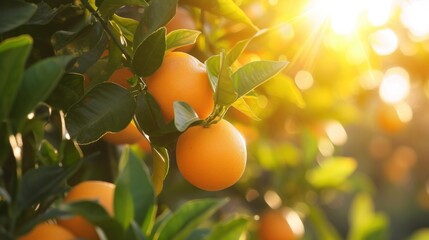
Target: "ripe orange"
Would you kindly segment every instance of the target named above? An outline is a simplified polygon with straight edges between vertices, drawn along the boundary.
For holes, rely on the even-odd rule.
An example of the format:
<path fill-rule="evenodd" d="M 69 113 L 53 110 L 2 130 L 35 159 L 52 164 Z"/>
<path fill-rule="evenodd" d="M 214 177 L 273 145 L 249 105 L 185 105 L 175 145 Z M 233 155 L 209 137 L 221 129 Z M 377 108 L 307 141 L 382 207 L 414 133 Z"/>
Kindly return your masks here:
<path fill-rule="evenodd" d="M 18 238 L 20 240 L 72 240 L 76 238 L 73 234 L 66 229 L 60 226 L 55 224 L 42 223 L 37 225 L 30 231 L 30 232 L 25 235 Z"/>
<path fill-rule="evenodd" d="M 63 202 L 70 202 L 82 200 L 97 200 L 107 211 L 111 215 L 113 215 L 113 204 L 115 185 L 111 183 L 107 182 L 99 181 L 84 181 L 73 187 L 68 193 Z M 72 232 L 76 236 L 81 238 L 85 238 L 93 240 L 99 240 L 98 236 L 95 230 L 95 227 L 82 217 L 78 216 L 73 217 L 65 219 L 58 219 L 58 224 Z"/>
<path fill-rule="evenodd" d="M 194 57 L 186 53 L 180 52 L 171 52 L 166 54 L 162 64 L 158 70 L 146 80 L 149 93 L 151 93 L 160 106 L 164 119 L 168 122 L 174 119 L 173 103 L 178 100 L 187 102 L 195 110 L 199 117 L 204 119 L 210 115 L 213 109 L 214 105 L 213 93 L 204 64 Z"/>
<path fill-rule="evenodd" d="M 141 149 L 146 153 L 150 153 L 152 149 L 151 150 L 151 146 L 149 142 L 146 138 L 144 138 L 138 142 L 137 143 L 140 148 Z"/>
<path fill-rule="evenodd" d="M 168 33 L 175 30 L 181 29 L 185 29 L 196 30 L 196 26 L 194 21 L 192 17 L 188 11 L 184 8 L 183 7 L 179 7 L 176 9 L 176 13 L 173 17 L 166 25 L 167 33 Z M 188 52 L 192 49 L 193 45 L 189 45 L 176 49 L 176 51 Z"/>
<path fill-rule="evenodd" d="M 188 129 L 179 137 L 176 148 L 176 159 L 179 170 L 185 179 L 193 185 L 204 190 L 211 191 L 216 191 L 224 189 L 233 185 L 239 180 L 243 173 L 245 168 L 247 155 L 245 140 L 232 124 L 223 119 L 220 121 L 207 127 L 199 126 L 195 126 Z"/>
<path fill-rule="evenodd" d="M 259 238 L 262 240 L 292 240 L 296 239 L 296 238 L 290 226 L 282 212 L 279 210 L 266 210 L 261 216 L 259 222 L 259 229 L 258 227 Z"/>
<path fill-rule="evenodd" d="M 127 89 L 131 88 L 130 87 L 129 83 L 126 81 L 134 75 L 129 68 L 123 67 L 118 69 L 110 76 L 110 77 L 108 81 L 115 83 Z"/>
<path fill-rule="evenodd" d="M 121 144 L 133 144 L 138 142 L 144 140 L 144 137 L 140 132 L 135 125 L 133 121 L 131 121 L 131 123 L 124 129 L 116 133 L 108 133 L 106 134 L 101 138 L 105 141 L 109 143 L 118 145 Z"/>

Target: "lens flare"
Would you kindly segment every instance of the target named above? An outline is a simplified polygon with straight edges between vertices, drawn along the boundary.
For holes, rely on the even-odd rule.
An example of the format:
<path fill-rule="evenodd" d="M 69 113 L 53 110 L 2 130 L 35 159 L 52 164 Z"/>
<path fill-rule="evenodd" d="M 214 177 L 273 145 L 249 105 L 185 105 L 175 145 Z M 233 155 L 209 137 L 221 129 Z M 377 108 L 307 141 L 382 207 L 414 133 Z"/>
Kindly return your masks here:
<path fill-rule="evenodd" d="M 396 51 L 398 47 L 398 38 L 396 34 L 393 30 L 389 29 L 383 29 L 377 31 L 369 36 L 369 42 L 371 46 L 376 53 L 381 56 L 384 56 L 389 55 Z"/>
<path fill-rule="evenodd" d="M 398 67 L 390 69 L 386 71 L 379 89 L 379 94 L 381 98 L 384 102 L 393 104 L 394 103 L 398 103 L 402 101 L 409 95 L 410 89 L 410 81 L 408 72 L 402 68 Z"/>

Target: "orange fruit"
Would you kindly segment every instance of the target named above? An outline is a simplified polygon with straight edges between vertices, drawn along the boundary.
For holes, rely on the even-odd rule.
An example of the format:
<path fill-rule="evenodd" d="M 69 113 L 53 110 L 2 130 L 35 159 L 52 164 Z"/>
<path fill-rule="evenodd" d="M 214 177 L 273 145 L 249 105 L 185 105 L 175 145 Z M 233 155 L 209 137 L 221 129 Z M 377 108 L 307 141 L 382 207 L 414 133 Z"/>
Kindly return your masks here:
<path fill-rule="evenodd" d="M 18 238 L 20 240 L 72 240 L 76 238 L 73 234 L 66 229 L 60 226 L 55 224 L 42 223 L 37 225 L 30 231 L 30 232 Z"/>
<path fill-rule="evenodd" d="M 223 119 L 217 123 L 209 126 L 210 127 L 194 126 L 186 130 L 179 138 L 176 147 L 176 159 L 179 170 L 185 179 L 193 185 L 201 189 L 209 191 L 216 191 L 224 189 L 233 185 L 240 179 L 245 169 L 247 155 L 245 140 L 232 124 Z"/>
<path fill-rule="evenodd" d="M 118 145 L 121 144 L 133 144 L 138 142 L 144 140 L 145 137 L 143 136 L 137 128 L 133 121 L 131 121 L 129 125 L 127 127 L 120 131 L 116 133 L 107 133 L 101 138 L 105 141 L 109 143 Z"/>
<path fill-rule="evenodd" d="M 140 148 L 141 149 L 146 153 L 150 153 L 152 149 L 151 150 L 151 146 L 149 142 L 146 138 L 143 138 L 143 139 L 137 142 L 137 143 Z"/>
<path fill-rule="evenodd" d="M 134 75 L 129 68 L 123 67 L 118 69 L 110 76 L 110 77 L 108 81 L 115 83 L 127 89 L 131 88 L 127 80 L 133 76 Z"/>
<path fill-rule="evenodd" d="M 196 26 L 194 21 L 191 15 L 186 9 L 182 7 L 178 7 L 176 10 L 176 14 L 173 17 L 166 25 L 167 33 L 168 33 L 175 30 L 181 29 L 185 29 L 196 30 Z M 193 45 L 186 45 L 175 50 L 178 51 L 187 52 L 190 51 L 193 47 Z"/>
<path fill-rule="evenodd" d="M 292 240 L 296 239 L 294 234 L 282 211 L 278 210 L 267 210 L 261 215 L 258 226 L 258 232 L 260 240 Z"/>
<path fill-rule="evenodd" d="M 97 200 L 107 211 L 111 215 L 113 215 L 113 204 L 115 185 L 111 183 L 102 181 L 84 181 L 73 187 L 68 193 L 64 200 L 66 203 L 75 201 L 84 200 Z M 58 224 L 72 232 L 76 236 L 81 238 L 85 238 L 93 240 L 97 240 L 99 239 L 94 226 L 81 216 L 75 216 L 70 218 L 64 219 L 58 219 Z"/>
<path fill-rule="evenodd" d="M 166 54 L 162 64 L 158 70 L 154 74 L 147 78 L 147 82 L 148 92 L 151 93 L 159 105 L 164 118 L 168 122 L 174 119 L 173 103 L 180 100 L 186 102 L 193 107 L 199 117 L 204 119 L 210 115 L 213 109 L 214 105 L 213 93 L 204 64 L 194 57 L 186 53 L 180 52 L 171 52 Z"/>
<path fill-rule="evenodd" d="M 379 107 L 376 117 L 376 120 L 379 128 L 383 131 L 387 133 L 397 133 L 404 129 L 406 125 L 406 123 L 400 119 L 399 113 L 395 107 L 395 106 L 390 105 L 386 104 L 384 104 Z"/>

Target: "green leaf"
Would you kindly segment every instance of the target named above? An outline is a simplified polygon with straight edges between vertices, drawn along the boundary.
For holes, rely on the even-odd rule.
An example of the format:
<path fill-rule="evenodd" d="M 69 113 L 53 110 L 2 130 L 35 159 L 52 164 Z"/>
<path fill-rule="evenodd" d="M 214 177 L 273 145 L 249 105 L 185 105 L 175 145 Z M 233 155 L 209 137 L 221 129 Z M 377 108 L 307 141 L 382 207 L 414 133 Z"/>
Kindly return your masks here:
<path fill-rule="evenodd" d="M 135 48 L 140 45 L 143 41 L 145 39 L 151 34 L 160 28 L 166 25 L 175 14 L 176 9 L 178 0 L 151 0 L 149 5 L 144 11 L 140 22 L 135 33 L 133 43 Z"/>
<path fill-rule="evenodd" d="M 177 209 L 170 217 L 166 219 L 158 229 L 153 239 L 156 240 L 179 240 L 184 239 L 198 226 L 205 220 L 215 213 L 215 212 L 229 200 L 225 199 L 203 199 L 201 200 L 195 200 L 189 201 Z"/>
<path fill-rule="evenodd" d="M 52 92 L 52 93 L 46 101 L 50 106 L 59 109 L 67 111 L 73 104 L 77 103 L 84 94 L 84 79 L 83 75 L 79 74 L 71 73 L 66 73 Z"/>
<path fill-rule="evenodd" d="M 173 103 L 174 111 L 174 120 L 176 128 L 181 132 L 183 132 L 192 124 L 200 120 L 197 114 L 190 105 L 185 102 L 181 101 L 176 101 Z"/>
<path fill-rule="evenodd" d="M 23 175 L 21 188 L 15 203 L 15 210 L 19 213 L 24 210 L 28 209 L 34 205 L 41 202 L 47 198 L 51 196 L 58 196 L 64 193 L 68 186 L 66 180 L 80 167 L 80 162 L 69 167 L 49 166 L 42 166 L 36 169 L 32 169 L 28 171 Z"/>
<path fill-rule="evenodd" d="M 63 140 L 61 143 L 59 158 L 61 162 L 64 166 L 69 166 L 74 164 L 81 160 L 83 156 L 83 153 L 78 144 L 73 140 Z"/>
<path fill-rule="evenodd" d="M 284 99 L 290 102 L 300 108 L 304 108 L 306 105 L 305 101 L 300 91 L 293 80 L 289 77 L 284 74 L 280 73 L 272 78 L 270 81 L 263 85 L 269 95 L 270 95 Z"/>
<path fill-rule="evenodd" d="M 6 201 L 4 202 L 9 203 L 13 202 L 11 200 L 11 198 L 9 194 L 5 188 L 1 187 L 0 188 L 0 195 L 2 199 L 2 201 Z"/>
<path fill-rule="evenodd" d="M 203 1 L 199 0 L 184 0 L 183 2 L 190 5 L 200 8 L 208 12 L 212 13 L 216 15 L 222 16 L 234 21 L 246 24 L 254 29 L 258 29 L 240 8 L 233 0 L 207 0 Z"/>
<path fill-rule="evenodd" d="M 10 0 L 0 2 L 0 34 L 1 34 L 27 23 L 37 10 L 37 5 L 30 3 L 22 1 Z"/>
<path fill-rule="evenodd" d="M 234 88 L 234 84 L 233 80 L 231 76 L 231 69 L 227 64 L 226 56 L 223 52 L 220 55 L 221 62 L 220 60 L 220 69 L 218 77 L 218 81 L 216 86 L 215 97 L 215 104 L 217 104 L 223 106 L 230 106 L 237 98 L 237 93 L 235 89 Z"/>
<path fill-rule="evenodd" d="M 87 220 L 94 225 L 99 226 L 105 235 L 106 235 L 107 239 L 123 239 L 124 234 L 124 230 L 119 223 L 113 218 L 109 214 L 104 207 L 95 201 L 88 201 L 76 201 L 65 204 L 61 204 L 59 207 L 60 210 L 72 213 L 81 216 Z"/>
<path fill-rule="evenodd" d="M 132 42 L 134 37 L 134 34 L 136 30 L 138 25 L 138 21 L 134 20 L 135 19 L 121 17 L 115 14 L 114 14 L 112 18 L 112 19 L 119 27 L 123 36 L 129 41 Z"/>
<path fill-rule="evenodd" d="M 40 1 L 37 5 L 37 11 L 33 14 L 31 18 L 26 24 L 37 25 L 43 25 L 48 23 L 59 13 L 68 8 L 72 6 L 72 4 L 63 4 L 56 8 L 52 8 L 44 1 Z"/>
<path fill-rule="evenodd" d="M 100 22 L 96 22 L 81 29 L 75 32 L 65 31 L 58 31 L 53 34 L 51 41 L 56 55 L 73 55 L 77 57 L 72 69 L 70 71 L 72 72 L 83 73 L 98 60 L 105 49 L 108 42 L 108 38 Z"/>
<path fill-rule="evenodd" d="M 234 102 L 232 106 L 238 110 L 243 113 L 247 116 L 254 120 L 259 121 L 260 119 L 254 111 L 253 111 L 251 106 L 258 104 L 254 101 L 246 101 L 246 99 L 253 98 L 253 97 L 244 96 L 240 98 L 239 98 Z M 252 104 L 254 105 L 249 105 L 249 102 Z"/>
<path fill-rule="evenodd" d="M 147 7 L 149 4 L 144 0 L 123 0 L 119 1 L 115 0 L 103 0 L 98 10 L 103 18 L 103 19 L 107 19 L 111 17 L 114 14 L 116 10 L 123 6 L 127 5 L 128 6 L 132 6 Z"/>
<path fill-rule="evenodd" d="M 116 182 L 115 199 L 115 216 L 118 215 L 122 220 L 124 225 L 127 226 L 131 221 L 130 217 L 132 216 L 136 223 L 140 226 L 144 226 L 144 232 L 153 225 L 154 219 L 151 219 L 153 209 L 156 202 L 155 194 L 154 190 L 147 167 L 144 164 L 142 160 L 138 159 L 136 155 L 128 148 L 125 148 L 122 155 L 121 160 L 126 162 L 123 170 L 118 177 Z M 124 209 L 124 204 L 130 204 L 132 209 Z M 126 211 L 124 213 L 120 211 Z M 132 210 L 133 213 L 129 212 Z"/>
<path fill-rule="evenodd" d="M 162 147 L 153 147 L 152 150 L 153 163 L 152 170 L 152 181 L 157 195 L 159 195 L 163 188 L 163 183 L 166 177 L 169 170 L 169 157 L 167 149 Z"/>
<path fill-rule="evenodd" d="M 56 148 L 45 139 L 44 138 L 41 142 L 40 148 L 38 152 L 39 157 L 41 158 L 40 160 L 43 164 L 44 165 L 52 165 L 58 163 L 58 152 Z"/>
<path fill-rule="evenodd" d="M 195 44 L 196 41 L 198 37 L 201 33 L 200 31 L 185 29 L 178 29 L 168 33 L 166 41 L 166 50 L 169 51 L 173 51 L 173 50 L 183 46 Z"/>
<path fill-rule="evenodd" d="M 249 218 L 247 217 L 241 216 L 237 216 L 226 220 L 227 221 L 222 221 L 216 224 L 213 228 L 211 232 L 205 239 L 208 240 L 216 240 L 220 239 L 225 240 L 234 240 L 241 239 L 241 237 L 245 232 L 249 223 Z"/>
<path fill-rule="evenodd" d="M 207 70 L 208 77 L 213 91 L 215 92 L 217 85 L 219 77 L 220 70 L 221 68 L 220 55 L 213 55 L 206 60 L 205 63 Z"/>
<path fill-rule="evenodd" d="M 238 59 L 244 50 L 248 45 L 249 43 L 253 38 L 247 38 L 249 39 L 242 40 L 236 43 L 230 51 L 228 52 L 227 57 L 227 65 L 230 66 Z"/>
<path fill-rule="evenodd" d="M 429 228 L 425 227 L 427 228 L 423 228 L 419 229 L 412 234 L 408 239 L 409 240 L 425 240 L 429 239 Z"/>
<path fill-rule="evenodd" d="M 70 215 L 69 213 L 55 208 L 51 208 L 46 211 L 36 216 L 35 216 L 29 221 L 19 228 L 16 234 L 18 236 L 24 235 L 25 234 L 30 231 L 37 225 L 52 219 L 55 219 L 63 217 Z"/>
<path fill-rule="evenodd" d="M 288 62 L 282 61 L 256 61 L 247 64 L 240 68 L 232 74 L 232 77 L 235 89 L 240 97 L 245 95 L 277 74 L 287 66 Z"/>
<path fill-rule="evenodd" d="M 317 188 L 331 187 L 335 187 L 343 183 L 355 170 L 357 166 L 356 162 L 353 158 L 345 157 L 334 157 L 322 161 L 319 167 L 309 170 L 307 173 L 306 178 L 310 184 Z"/>
<path fill-rule="evenodd" d="M 151 94 L 145 91 L 137 96 L 137 105 L 135 113 L 135 120 L 145 133 L 149 136 L 151 144 L 157 146 L 161 147 L 165 147 L 174 145 L 177 139 L 181 132 L 177 130 L 175 126 L 173 121 L 167 124 L 165 122 L 158 104 Z"/>
<path fill-rule="evenodd" d="M 321 239 L 338 240 L 342 239 L 337 231 L 319 207 L 315 205 L 311 204 L 312 205 L 307 205 L 309 209 L 307 217 L 309 221 L 311 221 L 312 225 L 317 236 Z"/>
<path fill-rule="evenodd" d="M 133 116 L 136 104 L 134 99 L 129 91 L 113 83 L 107 82 L 96 85 L 86 94 L 83 99 L 71 107 L 66 115 L 66 125 L 70 135 L 74 140 L 74 137 L 79 144 L 87 144 L 95 141 L 102 137 L 107 132 L 117 132 L 125 128 L 130 122 Z"/>
<path fill-rule="evenodd" d="M 23 35 L 16 37 L 7 39 L 0 44 L 0 120 L 7 118 L 18 90 L 21 84 L 27 58 L 28 58 L 33 42 L 32 38 L 28 35 Z"/>
<path fill-rule="evenodd" d="M 388 222 L 387 217 L 382 214 L 375 213 L 373 203 L 371 197 L 368 193 L 359 193 L 355 198 L 351 205 L 349 217 L 349 222 L 351 227 L 348 238 L 349 240 L 370 239 L 387 239 L 387 226 Z"/>
<path fill-rule="evenodd" d="M 164 56 L 166 47 L 166 43 L 165 34 L 166 28 L 162 27 L 146 38 L 137 48 L 134 55 L 133 60 L 133 66 L 137 74 L 141 76 L 146 77 L 152 75 L 161 65 L 163 61 Z"/>
<path fill-rule="evenodd" d="M 11 118 L 17 120 L 21 120 L 37 106 L 38 104 L 46 99 L 54 89 L 64 74 L 66 66 L 73 57 L 71 56 L 59 56 L 57 57 L 51 57 L 40 61 L 31 66 L 25 71 L 22 82 L 15 99 L 11 113 Z"/>

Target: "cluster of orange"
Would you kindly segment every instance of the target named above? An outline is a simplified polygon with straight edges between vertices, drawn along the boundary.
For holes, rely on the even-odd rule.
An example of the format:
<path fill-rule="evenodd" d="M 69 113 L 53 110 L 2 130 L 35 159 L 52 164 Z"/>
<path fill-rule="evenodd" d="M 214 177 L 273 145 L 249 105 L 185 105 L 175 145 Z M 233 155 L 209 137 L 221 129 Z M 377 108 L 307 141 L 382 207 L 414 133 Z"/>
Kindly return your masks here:
<path fill-rule="evenodd" d="M 196 187 L 210 191 L 221 190 L 231 186 L 239 180 L 245 169 L 247 155 L 245 142 L 239 131 L 230 123 L 223 119 L 207 127 L 198 125 L 189 128 L 179 137 L 176 147 L 176 159 L 179 170 L 185 179 Z M 196 112 L 201 119 L 205 119 L 212 113 L 214 106 L 213 93 L 204 64 L 194 57 L 184 52 L 190 48 L 182 48 L 177 51 L 167 53 L 160 68 L 151 76 L 145 80 L 149 91 L 159 104 L 163 117 L 167 123 L 174 119 L 173 102 L 178 101 L 187 102 Z M 30 232 L 19 240 L 47 239 L 73 239 L 77 237 L 81 238 L 99 240 L 94 226 L 80 216 L 75 216 L 71 218 L 58 219 L 56 224 L 43 223 L 38 225 Z M 97 200 L 106 210 L 109 214 L 113 216 L 113 200 L 115 185 L 111 183 L 99 181 L 85 181 L 73 187 L 68 193 L 64 200 L 65 203 L 81 200 Z M 150 151 L 150 144 L 132 121 L 126 128 L 117 133 L 109 133 L 102 137 L 104 141 L 114 144 L 138 144 L 145 150 Z M 177 13 L 166 27 L 168 31 L 184 28 L 196 29 L 189 12 L 179 7 Z M 130 87 L 126 80 L 134 75 L 128 68 L 120 68 L 113 74 L 109 80 L 126 88 Z"/>

